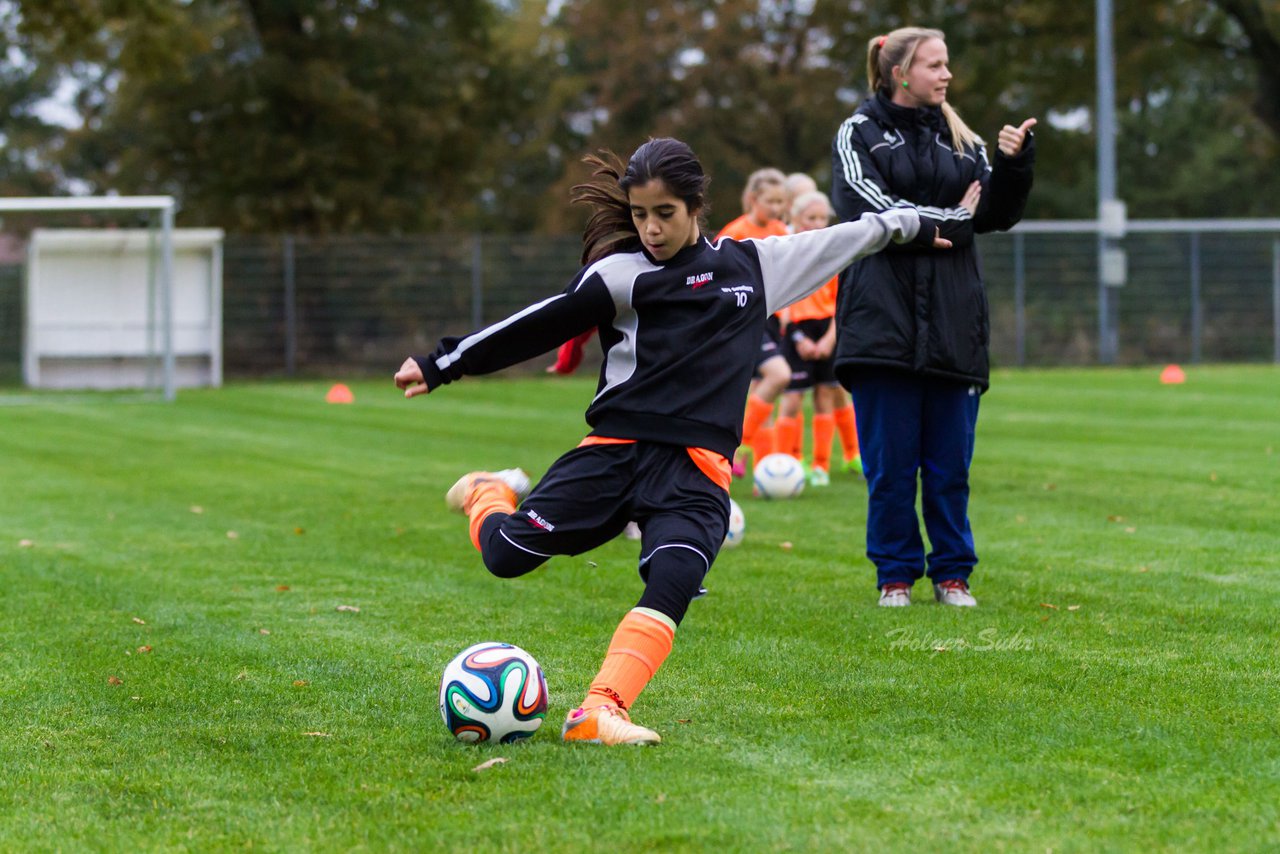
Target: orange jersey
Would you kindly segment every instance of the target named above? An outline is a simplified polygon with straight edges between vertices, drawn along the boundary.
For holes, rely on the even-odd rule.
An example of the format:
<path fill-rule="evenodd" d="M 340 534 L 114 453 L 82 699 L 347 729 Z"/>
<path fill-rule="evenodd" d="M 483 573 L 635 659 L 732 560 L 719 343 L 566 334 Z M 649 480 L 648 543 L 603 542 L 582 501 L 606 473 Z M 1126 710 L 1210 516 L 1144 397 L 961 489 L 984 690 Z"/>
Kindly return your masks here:
<path fill-rule="evenodd" d="M 833 317 L 835 313 L 838 287 L 838 276 L 833 278 L 813 294 L 792 305 L 787 309 L 791 323 L 812 319 L 825 319 Z"/>
<path fill-rule="evenodd" d="M 755 225 L 746 213 L 722 227 L 716 238 L 727 237 L 738 240 L 755 238 L 760 239 L 771 236 L 788 234 L 785 224 L 778 220 L 771 220 L 763 227 Z"/>

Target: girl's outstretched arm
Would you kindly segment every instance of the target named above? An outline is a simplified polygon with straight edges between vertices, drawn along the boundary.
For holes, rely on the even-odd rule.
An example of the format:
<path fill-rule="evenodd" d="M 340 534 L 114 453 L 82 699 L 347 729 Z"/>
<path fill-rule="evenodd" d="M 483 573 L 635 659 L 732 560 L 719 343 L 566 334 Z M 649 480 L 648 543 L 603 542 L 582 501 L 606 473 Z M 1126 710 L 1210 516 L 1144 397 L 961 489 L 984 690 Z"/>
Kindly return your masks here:
<path fill-rule="evenodd" d="M 938 249 L 951 248 L 951 242 L 939 236 L 937 222 L 909 208 L 897 208 L 877 213 L 867 212 L 856 220 L 806 232 L 754 241 L 758 249 L 767 300 L 767 312 L 772 313 L 811 294 L 856 259 L 882 250 L 891 242 Z"/>
<path fill-rule="evenodd" d="M 613 297 L 597 274 L 580 275 L 564 292 L 530 306 L 497 323 L 464 336 L 443 338 L 431 355 L 409 357 L 394 376 L 395 384 L 409 397 L 427 393 L 442 385 L 465 376 L 491 373 L 553 350 L 569 338 L 612 320 L 616 309 Z"/>

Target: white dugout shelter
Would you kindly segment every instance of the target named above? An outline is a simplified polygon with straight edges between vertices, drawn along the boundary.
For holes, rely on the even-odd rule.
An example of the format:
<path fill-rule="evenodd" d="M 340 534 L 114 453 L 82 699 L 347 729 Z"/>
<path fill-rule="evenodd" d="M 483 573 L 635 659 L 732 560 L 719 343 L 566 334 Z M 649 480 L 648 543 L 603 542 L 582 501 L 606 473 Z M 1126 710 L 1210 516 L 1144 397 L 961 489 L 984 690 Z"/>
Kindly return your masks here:
<path fill-rule="evenodd" d="M 220 386 L 222 381 L 221 319 L 223 231 L 216 229 L 174 229 L 172 197 L 0 199 L 0 211 L 148 211 L 159 214 L 159 228 L 103 229 L 35 229 L 29 239 L 26 271 L 23 376 L 28 387 L 51 389 L 114 389 L 163 387 L 165 398 L 172 400 L 177 387 Z"/>

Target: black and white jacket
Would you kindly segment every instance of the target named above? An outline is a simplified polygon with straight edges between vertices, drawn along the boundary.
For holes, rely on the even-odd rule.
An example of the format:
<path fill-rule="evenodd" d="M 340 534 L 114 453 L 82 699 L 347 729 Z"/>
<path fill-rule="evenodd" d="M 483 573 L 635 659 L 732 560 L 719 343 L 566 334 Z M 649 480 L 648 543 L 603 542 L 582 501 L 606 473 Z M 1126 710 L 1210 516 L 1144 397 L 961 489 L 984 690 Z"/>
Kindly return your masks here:
<path fill-rule="evenodd" d="M 936 227 L 923 228 L 914 210 L 894 210 L 819 230 L 758 240 L 699 240 L 663 263 L 642 252 L 612 254 L 584 268 L 564 291 L 470 335 L 444 338 L 431 356 L 415 357 L 430 390 L 463 376 L 490 373 L 547 352 L 577 334 L 598 326 L 604 356 L 596 395 L 585 413 L 593 435 L 706 448 L 730 458 L 740 441 L 744 403 L 767 317 L 813 292 L 856 258 L 880 250 L 891 242 L 932 241 Z"/>
<path fill-rule="evenodd" d="M 856 261 L 841 277 L 837 311 L 838 333 L 835 370 L 846 387 L 865 368 L 888 368 L 951 379 L 986 389 L 989 383 L 989 315 L 975 233 L 1009 229 L 1020 220 L 1032 186 L 1035 140 L 1029 133 L 1021 153 L 1010 158 L 997 150 L 993 166 L 983 145 L 956 152 L 940 108 L 905 108 L 877 93 L 841 125 L 833 141 L 832 201 L 839 220 L 856 220 L 869 211 L 912 210 L 938 221 L 941 236 L 954 242 L 948 251 L 906 246 Z M 983 188 L 976 216 L 958 204 L 975 179 Z"/>

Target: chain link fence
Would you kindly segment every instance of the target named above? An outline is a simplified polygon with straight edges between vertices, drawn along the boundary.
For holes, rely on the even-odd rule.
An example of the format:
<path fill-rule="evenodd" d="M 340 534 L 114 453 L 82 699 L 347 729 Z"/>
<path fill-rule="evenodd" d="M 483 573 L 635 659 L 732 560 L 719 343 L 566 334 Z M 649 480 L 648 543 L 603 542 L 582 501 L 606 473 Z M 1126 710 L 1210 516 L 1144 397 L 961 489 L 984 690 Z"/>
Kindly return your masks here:
<path fill-rule="evenodd" d="M 312 238 L 228 236 L 224 244 L 224 370 L 228 376 L 296 376 L 391 372 L 408 354 L 429 352 L 441 336 L 461 333 L 500 319 L 563 288 L 578 269 L 580 242 L 575 238 L 436 236 L 413 238 L 363 237 Z"/>
<path fill-rule="evenodd" d="M 1094 222 L 1025 223 L 1010 233 L 980 236 L 992 323 L 992 362 L 1002 366 L 1090 365 L 1101 362 L 1099 337 L 1110 333 L 1117 343 L 1114 364 L 1135 364 L 1280 361 L 1280 220 L 1224 221 L 1132 221 L 1122 244 L 1127 261 L 1126 284 L 1101 291 L 1099 265 L 1099 239 Z M 1099 306 L 1104 299 L 1111 303 L 1112 319 Z"/>
<path fill-rule="evenodd" d="M 577 271 L 580 243 L 576 237 L 503 236 L 343 237 L 227 236 L 224 245 L 223 311 L 224 371 L 227 378 L 388 374 L 409 354 L 428 352 L 442 335 L 462 333 L 501 319 L 520 308 L 561 290 Z M 1127 283 L 1105 293 L 1116 318 L 1116 364 L 1280 361 L 1280 220 L 1247 222 L 1132 222 L 1123 243 L 1127 256 Z M 1012 232 L 979 237 L 991 313 L 993 367 L 1097 365 L 1105 320 L 1100 320 L 1098 235 L 1094 223 L 1027 223 Z M 12 384 L 21 377 L 22 267 L 0 265 L 0 382 Z M 588 346 L 588 363 L 598 360 L 598 348 Z M 550 357 L 524 367 L 539 370 Z"/>

